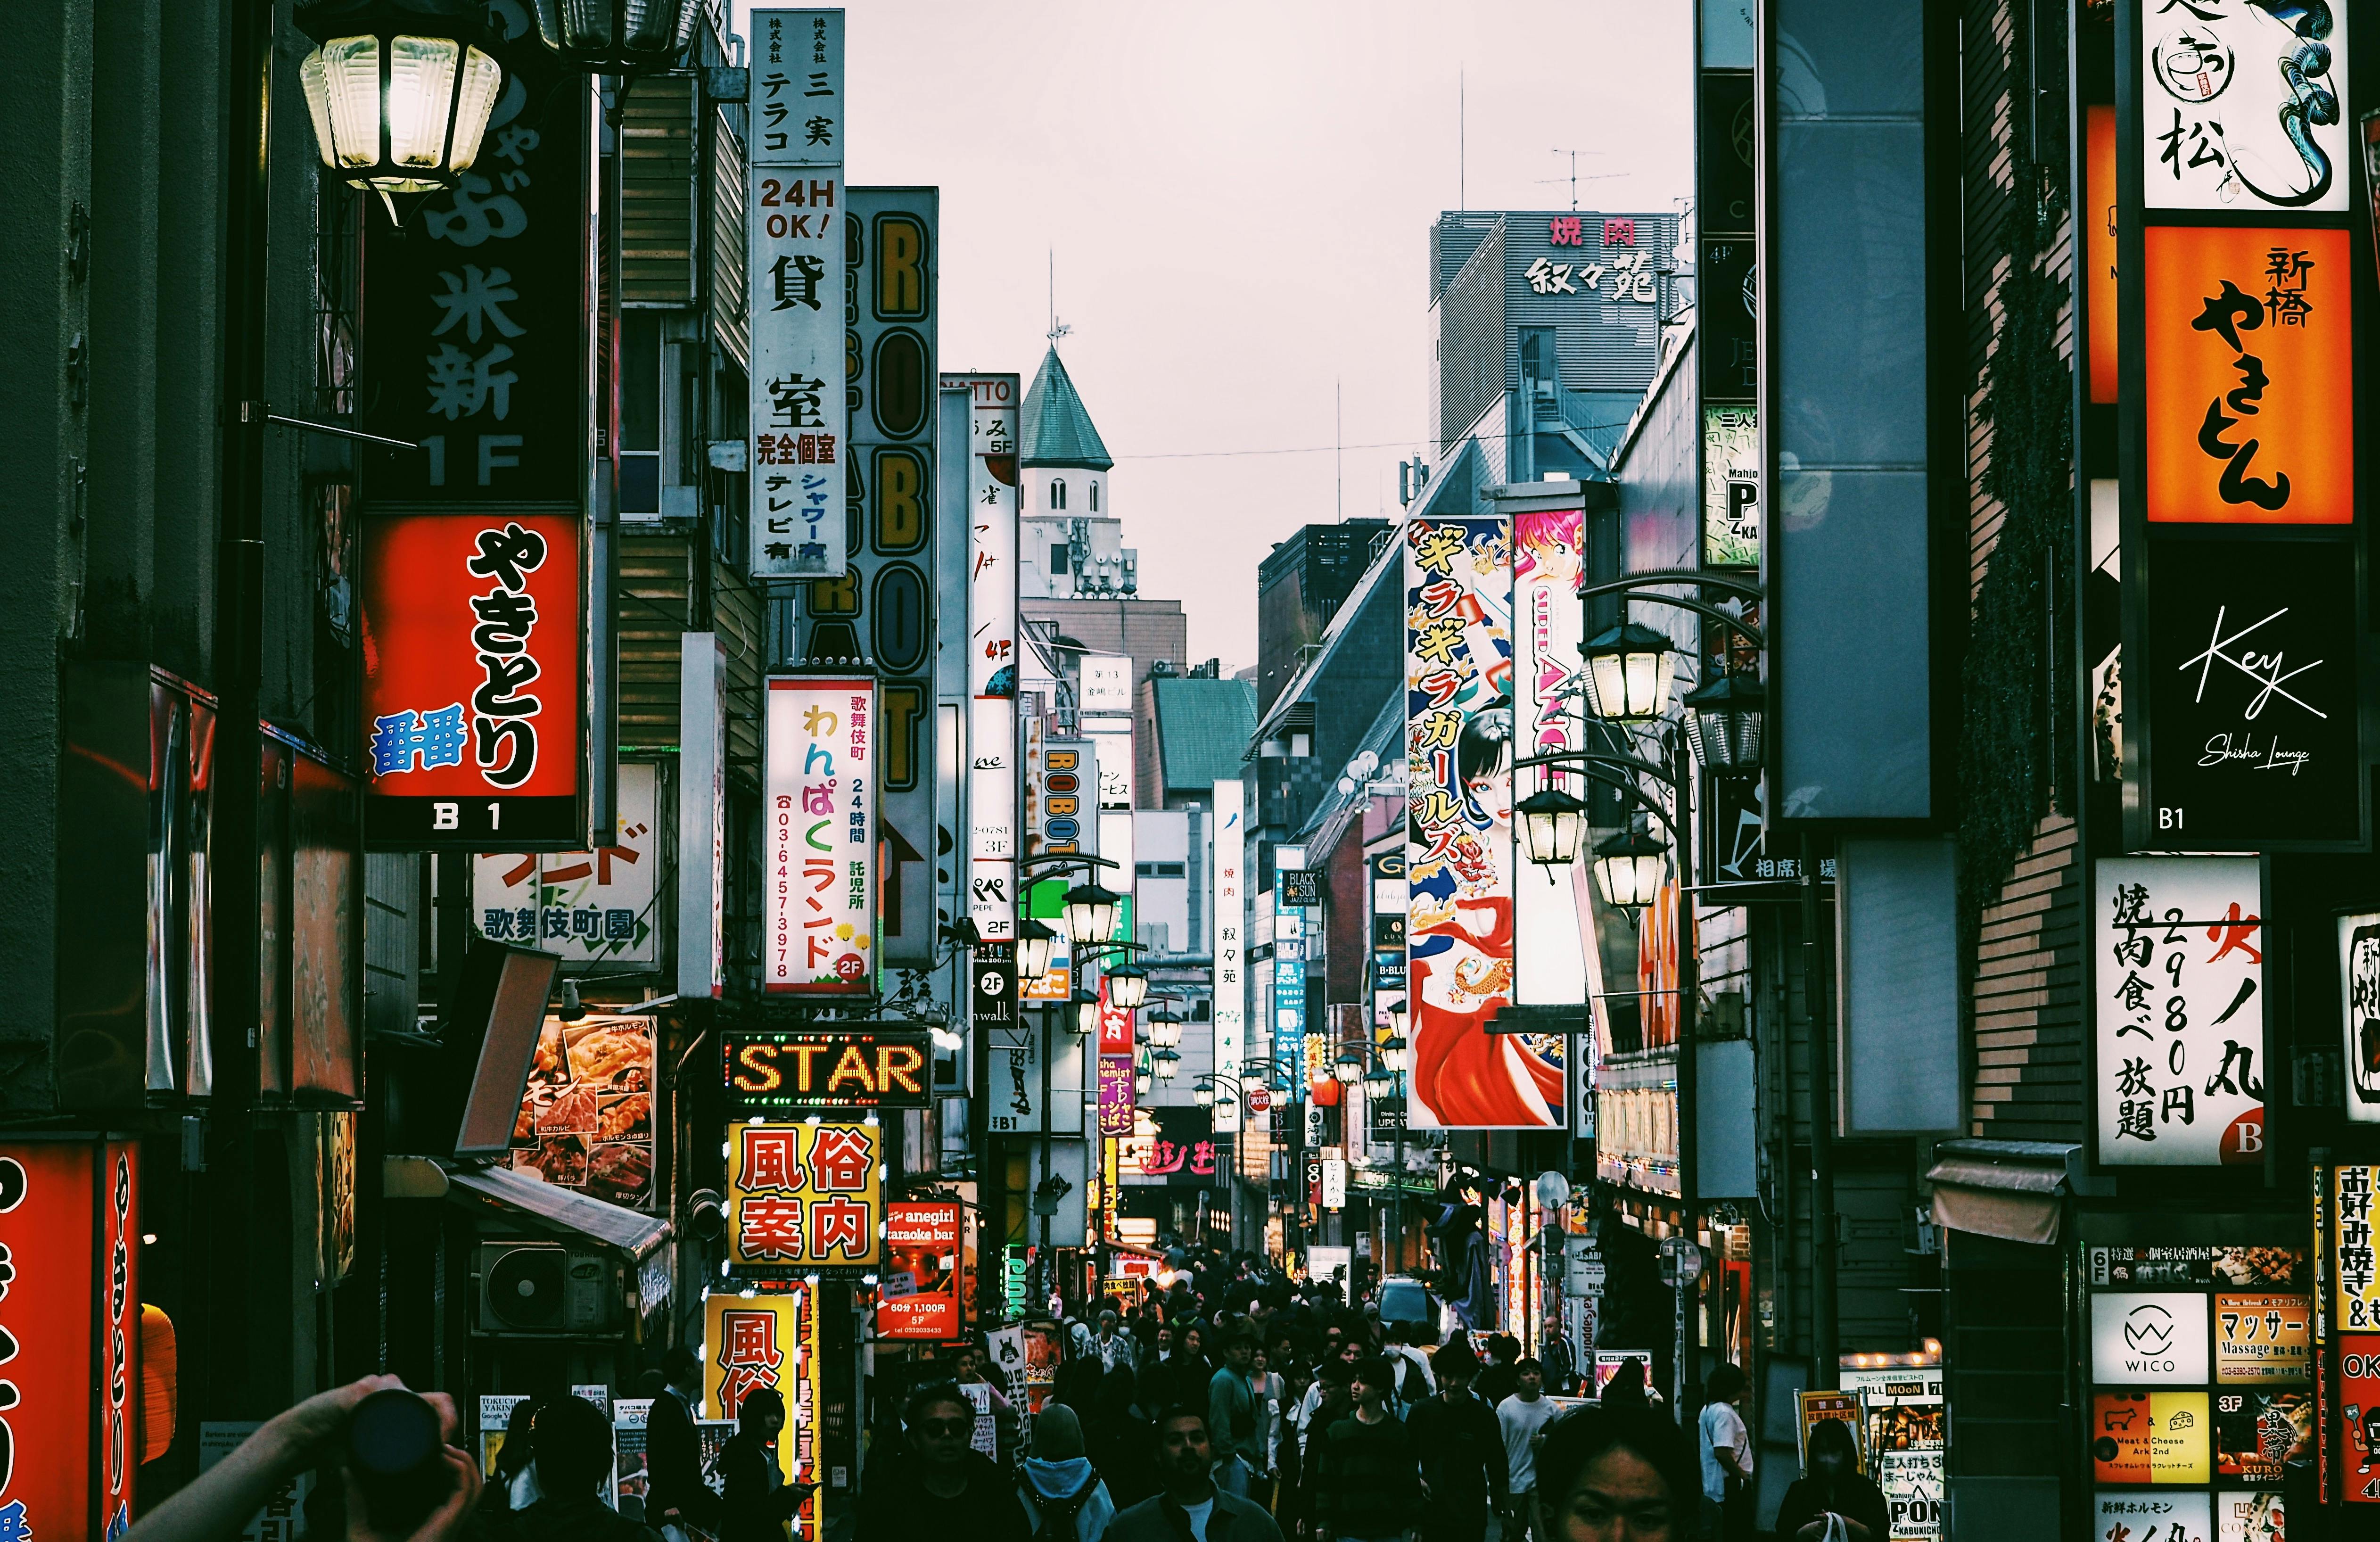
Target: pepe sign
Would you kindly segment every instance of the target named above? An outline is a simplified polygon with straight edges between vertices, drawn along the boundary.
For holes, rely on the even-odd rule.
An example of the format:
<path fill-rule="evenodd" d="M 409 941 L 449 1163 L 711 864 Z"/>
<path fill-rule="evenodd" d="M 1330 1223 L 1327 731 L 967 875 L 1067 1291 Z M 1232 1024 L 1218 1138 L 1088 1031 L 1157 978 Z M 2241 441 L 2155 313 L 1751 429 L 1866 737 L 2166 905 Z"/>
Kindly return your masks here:
<path fill-rule="evenodd" d="M 794 1109 L 868 1109 L 925 1108 L 932 1096 L 930 1036 L 922 1029 L 856 1026 L 809 1031 L 734 1031 L 723 1035 L 724 1075 L 730 1100 L 739 1111 L 763 1111 Z"/>

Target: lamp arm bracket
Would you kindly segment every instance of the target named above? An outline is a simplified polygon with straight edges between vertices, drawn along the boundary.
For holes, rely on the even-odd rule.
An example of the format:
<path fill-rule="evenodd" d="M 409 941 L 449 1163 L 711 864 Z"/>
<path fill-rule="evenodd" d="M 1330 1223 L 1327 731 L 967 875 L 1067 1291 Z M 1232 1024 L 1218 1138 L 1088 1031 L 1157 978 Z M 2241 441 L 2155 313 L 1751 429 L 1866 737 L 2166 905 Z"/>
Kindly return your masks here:
<path fill-rule="evenodd" d="M 1690 584 L 1718 589 L 1745 601 L 1765 602 L 1765 595 L 1758 585 L 1692 570 L 1674 570 L 1636 575 L 1629 577 L 1584 587 L 1579 593 L 1582 600 L 1617 593 L 1691 611 L 1738 633 L 1755 650 L 1766 651 L 1765 637 L 1760 627 L 1701 600 L 1673 595 L 1639 593 L 1641 589 Z"/>
<path fill-rule="evenodd" d="M 239 408 L 241 422 L 261 422 L 324 435 L 337 437 L 407 453 L 421 453 L 423 447 L 416 443 L 340 426 L 291 417 L 273 412 L 266 403 L 242 402 Z"/>
<path fill-rule="evenodd" d="M 1674 839 L 1680 834 L 1669 810 L 1631 781 L 1604 767 L 1620 766 L 1652 776 L 1667 786 L 1677 785 L 1666 771 L 1633 758 L 1604 756 L 1574 751 L 1523 759 L 1512 763 L 1515 771 L 1536 766 L 1558 765 L 1615 789 L 1658 820 Z"/>

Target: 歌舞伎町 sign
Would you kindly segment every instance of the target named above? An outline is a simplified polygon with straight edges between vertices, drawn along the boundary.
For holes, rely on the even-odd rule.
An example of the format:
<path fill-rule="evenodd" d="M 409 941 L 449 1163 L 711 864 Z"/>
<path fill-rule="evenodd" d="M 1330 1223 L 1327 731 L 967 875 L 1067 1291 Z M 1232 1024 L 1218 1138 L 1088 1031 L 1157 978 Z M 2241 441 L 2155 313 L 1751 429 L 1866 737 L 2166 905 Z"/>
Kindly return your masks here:
<path fill-rule="evenodd" d="M 831 1026 L 806 1031 L 728 1030 L 723 1035 L 725 1085 L 731 1104 L 740 1110 L 855 1108 L 859 1109 L 925 1108 L 931 1101 L 931 1046 L 927 1030 Z"/>

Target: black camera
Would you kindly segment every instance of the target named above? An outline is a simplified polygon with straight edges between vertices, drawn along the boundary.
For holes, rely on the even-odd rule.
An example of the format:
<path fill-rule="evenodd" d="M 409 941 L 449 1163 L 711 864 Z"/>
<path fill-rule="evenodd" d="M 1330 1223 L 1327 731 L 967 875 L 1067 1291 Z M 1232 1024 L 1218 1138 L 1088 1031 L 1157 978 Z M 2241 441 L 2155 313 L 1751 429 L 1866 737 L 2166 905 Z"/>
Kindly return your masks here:
<path fill-rule="evenodd" d="M 358 1404 L 348 1422 L 346 1463 L 376 1532 L 408 1536 L 450 1494 L 453 1479 L 445 1461 L 442 1426 L 438 1412 L 419 1395 L 399 1388 L 373 1392 Z"/>

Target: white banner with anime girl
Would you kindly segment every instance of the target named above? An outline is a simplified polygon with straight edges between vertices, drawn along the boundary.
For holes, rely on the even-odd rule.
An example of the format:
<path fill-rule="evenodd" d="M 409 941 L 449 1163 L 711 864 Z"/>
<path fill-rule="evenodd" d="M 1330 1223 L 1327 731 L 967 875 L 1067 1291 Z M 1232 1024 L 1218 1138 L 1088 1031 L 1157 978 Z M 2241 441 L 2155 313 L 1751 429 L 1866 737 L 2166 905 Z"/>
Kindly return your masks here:
<path fill-rule="evenodd" d="M 1562 1123 L 1567 1057 L 1563 1037 L 1489 1034 L 1488 1022 L 1512 1000 L 1514 933 L 1512 838 L 1514 744 L 1510 521 L 1491 518 L 1415 518 L 1405 526 L 1409 775 L 1407 946 L 1413 1128 L 1543 1128 Z"/>
<path fill-rule="evenodd" d="M 1584 748 L 1579 675 L 1584 617 L 1580 600 L 1582 507 L 1553 510 L 1524 509 L 1513 514 L 1512 554 L 1517 732 L 1522 759 Z M 1524 842 L 1515 829 L 1512 860 L 1515 917 L 1514 1001 L 1525 1006 L 1585 1006 L 1588 1000 L 1587 955 L 1595 945 L 1587 891 L 1591 883 L 1589 842 L 1582 841 L 1574 864 L 1563 870 L 1532 865 Z M 1543 766 L 1522 771 L 1515 792 L 1521 800 L 1545 788 L 1557 788 L 1589 801 L 1588 779 L 1576 772 Z"/>

